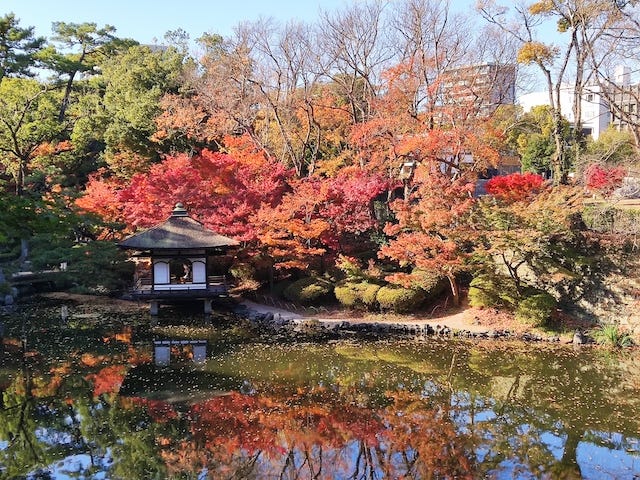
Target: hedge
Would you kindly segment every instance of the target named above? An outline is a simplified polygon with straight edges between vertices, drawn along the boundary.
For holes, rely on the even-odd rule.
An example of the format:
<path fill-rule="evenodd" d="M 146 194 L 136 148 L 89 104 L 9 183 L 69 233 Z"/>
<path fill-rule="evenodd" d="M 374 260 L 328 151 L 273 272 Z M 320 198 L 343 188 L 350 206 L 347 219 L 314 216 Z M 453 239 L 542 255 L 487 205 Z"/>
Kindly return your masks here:
<path fill-rule="evenodd" d="M 424 291 L 420 289 L 410 289 L 392 285 L 387 285 L 380 288 L 377 292 L 376 299 L 381 309 L 401 313 L 408 312 L 416 308 L 426 299 L 426 295 Z"/>
<path fill-rule="evenodd" d="M 496 274 L 483 274 L 476 277 L 470 282 L 470 286 L 468 294 L 469 304 L 474 307 L 504 307 L 513 308 L 517 302 L 517 296 L 513 282 L 510 278 Z"/>
<path fill-rule="evenodd" d="M 376 296 L 381 287 L 380 285 L 374 283 L 364 282 L 347 281 L 334 287 L 334 293 L 338 301 L 344 306 L 351 308 L 361 308 L 374 309 L 377 305 Z"/>
<path fill-rule="evenodd" d="M 306 277 L 295 281 L 285 288 L 283 292 L 284 296 L 290 301 L 304 304 L 320 300 L 330 294 L 333 288 L 332 282 L 316 277 Z"/>
<path fill-rule="evenodd" d="M 515 315 L 517 320 L 535 327 L 540 327 L 545 325 L 557 307 L 557 301 L 553 296 L 545 292 L 541 292 L 524 298 L 517 304 Z"/>

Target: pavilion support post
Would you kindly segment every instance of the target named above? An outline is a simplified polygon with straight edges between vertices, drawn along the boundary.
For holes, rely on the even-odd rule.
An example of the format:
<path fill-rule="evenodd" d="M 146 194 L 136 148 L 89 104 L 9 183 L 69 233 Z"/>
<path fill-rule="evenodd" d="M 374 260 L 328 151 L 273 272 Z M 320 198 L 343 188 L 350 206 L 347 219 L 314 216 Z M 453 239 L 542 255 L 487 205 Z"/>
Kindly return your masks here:
<path fill-rule="evenodd" d="M 159 310 L 160 302 L 157 300 L 151 300 L 150 303 L 150 313 L 152 316 L 156 316 L 159 314 Z"/>
<path fill-rule="evenodd" d="M 206 315 L 210 315 L 212 312 L 212 300 L 208 299 L 204 299 L 204 314 Z"/>

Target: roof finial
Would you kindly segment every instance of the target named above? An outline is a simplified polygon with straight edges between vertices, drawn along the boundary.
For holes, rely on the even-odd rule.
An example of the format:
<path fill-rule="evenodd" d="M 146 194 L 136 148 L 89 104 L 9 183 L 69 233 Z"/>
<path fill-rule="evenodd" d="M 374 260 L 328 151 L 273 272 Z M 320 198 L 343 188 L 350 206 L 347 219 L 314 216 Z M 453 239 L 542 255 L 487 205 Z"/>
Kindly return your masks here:
<path fill-rule="evenodd" d="M 176 217 L 177 216 L 181 217 L 184 216 L 188 216 L 187 210 L 185 209 L 183 204 L 181 202 L 177 202 L 179 203 L 176 203 L 172 213 L 172 216 Z"/>

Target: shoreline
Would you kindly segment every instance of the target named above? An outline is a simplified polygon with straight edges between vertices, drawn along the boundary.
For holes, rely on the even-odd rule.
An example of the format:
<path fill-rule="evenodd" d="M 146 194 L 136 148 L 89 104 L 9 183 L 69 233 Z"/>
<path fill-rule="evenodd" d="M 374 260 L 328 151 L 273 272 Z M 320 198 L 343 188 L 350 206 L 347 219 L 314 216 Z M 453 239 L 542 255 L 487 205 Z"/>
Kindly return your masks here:
<path fill-rule="evenodd" d="M 289 328 L 295 332 L 308 332 L 313 331 L 335 335 L 341 335 L 354 333 L 379 335 L 390 334 L 408 335 L 417 338 L 431 337 L 469 339 L 501 339 L 560 344 L 574 344 L 574 334 L 541 333 L 520 326 L 516 329 L 504 328 L 504 325 L 492 326 L 468 321 L 468 317 L 476 315 L 477 309 L 467 309 L 448 315 L 431 318 L 418 318 L 410 315 L 404 316 L 396 314 L 390 315 L 365 315 L 357 317 L 352 317 L 353 311 L 343 318 L 328 317 L 321 315 L 305 315 L 243 299 L 237 311 L 262 327 L 277 331 Z"/>
<path fill-rule="evenodd" d="M 595 325 L 579 324 L 573 331 L 571 324 L 563 332 L 549 331 L 528 327 L 514 320 L 511 315 L 491 309 L 480 309 L 464 306 L 459 310 L 435 317 L 428 317 L 415 314 L 379 314 L 338 309 L 332 311 L 321 309 L 311 314 L 303 313 L 267 305 L 242 297 L 233 297 L 234 304 L 228 311 L 245 318 L 262 328 L 277 334 L 282 333 L 338 336 L 342 337 L 357 334 L 412 336 L 416 338 L 436 337 L 466 339 L 518 340 L 528 342 L 583 345 L 594 343 L 584 334 Z M 151 323 L 153 317 L 148 314 L 148 307 L 145 302 L 105 296 L 62 292 L 39 293 L 40 297 L 63 304 L 75 303 L 78 309 L 85 312 L 93 307 L 105 308 L 114 313 L 148 315 Z M 85 313 L 72 315 L 77 318 L 89 315 Z"/>

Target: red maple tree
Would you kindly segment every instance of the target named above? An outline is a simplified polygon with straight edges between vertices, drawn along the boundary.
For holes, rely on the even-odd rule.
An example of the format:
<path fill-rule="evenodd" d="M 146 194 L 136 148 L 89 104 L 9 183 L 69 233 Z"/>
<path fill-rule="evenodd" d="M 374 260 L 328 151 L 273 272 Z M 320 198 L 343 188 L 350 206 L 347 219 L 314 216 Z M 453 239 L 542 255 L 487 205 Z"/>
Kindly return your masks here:
<path fill-rule="evenodd" d="M 370 174 L 358 168 L 345 168 L 334 178 L 321 178 L 317 176 L 289 182 L 292 190 L 284 195 L 281 202 L 275 207 L 265 206 L 252 218 L 259 231 L 259 240 L 274 260 L 277 269 L 306 269 L 313 261 L 328 253 L 336 255 L 354 243 L 363 243 L 363 235 L 378 225 L 373 213 L 373 199 L 388 188 L 389 183 L 382 175 Z"/>
<path fill-rule="evenodd" d="M 98 214 L 110 221 L 121 221 L 131 228 L 152 226 L 167 218 L 177 202 L 182 202 L 186 208 L 209 228 L 242 241 L 254 241 L 257 233 L 248 218 L 263 205 L 271 207 L 277 204 L 285 190 L 289 171 L 281 164 L 272 160 L 245 139 L 229 137 L 226 142 L 227 153 L 205 150 L 194 156 L 183 154 L 167 157 L 160 163 L 153 165 L 148 172 L 135 174 L 127 184 L 110 179 L 92 178 L 82 198 L 77 201 L 77 205 L 84 209 Z"/>

